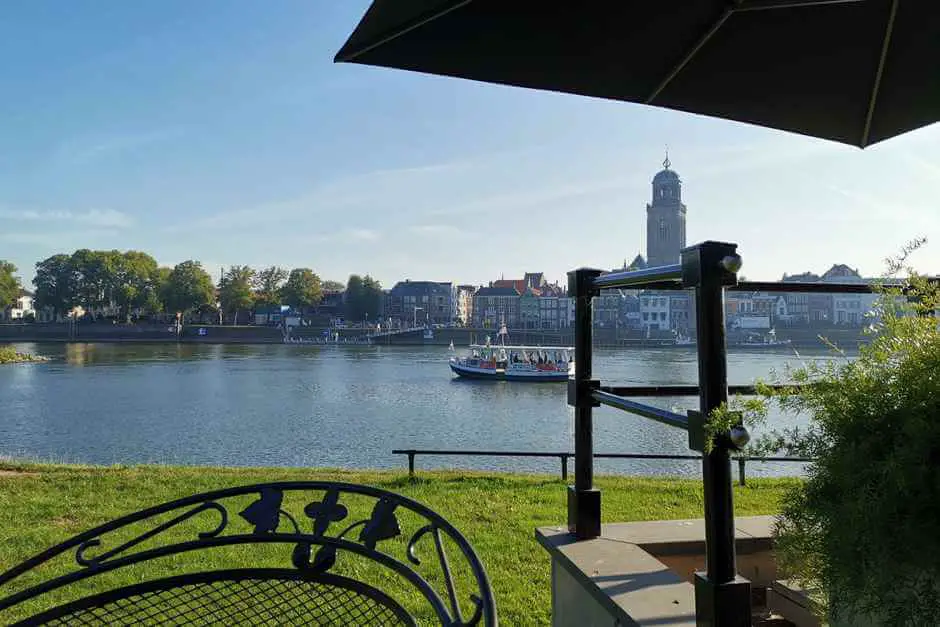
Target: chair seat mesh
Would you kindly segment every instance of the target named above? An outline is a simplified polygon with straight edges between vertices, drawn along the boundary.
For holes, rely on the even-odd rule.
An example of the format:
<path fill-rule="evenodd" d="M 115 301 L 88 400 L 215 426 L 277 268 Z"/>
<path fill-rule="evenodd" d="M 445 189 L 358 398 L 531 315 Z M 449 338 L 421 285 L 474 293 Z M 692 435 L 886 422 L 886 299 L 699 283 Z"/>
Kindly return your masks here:
<path fill-rule="evenodd" d="M 41 623 L 47 625 L 233 625 L 256 626 L 307 625 L 327 626 L 372 625 L 406 625 L 414 623 L 403 618 L 403 612 L 392 599 L 381 600 L 361 590 L 314 581 L 273 579 L 244 579 L 240 580 L 220 580 L 186 584 L 104 600 L 99 604 L 76 610 Z"/>

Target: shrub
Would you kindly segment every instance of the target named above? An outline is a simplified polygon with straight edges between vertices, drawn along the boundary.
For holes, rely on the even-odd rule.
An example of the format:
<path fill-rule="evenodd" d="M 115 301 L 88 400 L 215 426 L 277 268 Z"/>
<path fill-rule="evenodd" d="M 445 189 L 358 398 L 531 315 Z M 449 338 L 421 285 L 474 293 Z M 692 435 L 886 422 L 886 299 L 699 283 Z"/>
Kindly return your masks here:
<path fill-rule="evenodd" d="M 935 625 L 940 611 L 940 330 L 934 314 L 939 303 L 936 286 L 910 272 L 904 289 L 882 289 L 875 322 L 869 327 L 870 342 L 860 348 L 856 359 L 843 358 L 787 370 L 782 378 L 800 387 L 764 395 L 777 401 L 784 411 L 808 416 L 809 427 L 775 432 L 761 439 L 755 448 L 758 452 L 778 451 L 814 457 L 805 482 L 794 487 L 784 499 L 775 530 L 778 560 L 783 573 L 808 589 L 819 590 L 819 612 L 855 624 L 865 615 L 880 623 L 896 625 Z M 736 406 L 751 425 L 762 421 L 766 408 L 760 401 Z M 908 253 L 920 244 L 916 242 L 893 264 L 896 271 Z M 729 425 L 735 414 L 723 408 L 722 419 Z"/>

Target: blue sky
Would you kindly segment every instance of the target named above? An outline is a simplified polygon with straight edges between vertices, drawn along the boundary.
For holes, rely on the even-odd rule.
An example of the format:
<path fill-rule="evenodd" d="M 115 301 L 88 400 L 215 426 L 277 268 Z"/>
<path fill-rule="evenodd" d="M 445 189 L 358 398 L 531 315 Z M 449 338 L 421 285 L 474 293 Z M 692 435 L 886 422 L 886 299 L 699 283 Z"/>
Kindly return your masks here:
<path fill-rule="evenodd" d="M 538 270 L 559 281 L 576 266 L 612 267 L 642 251 L 646 201 L 667 144 L 674 169 L 682 176 L 689 242 L 717 238 L 738 243 L 748 279 L 778 279 L 785 272 L 822 271 L 839 261 L 870 275 L 881 273 L 884 258 L 916 235 L 931 240 L 913 260 L 921 270 L 940 273 L 940 125 L 923 129 L 863 151 L 794 135 L 660 109 L 351 65 L 333 65 L 332 58 L 369 3 L 363 0 L 280 0 L 274 4 L 243 0 L 99 0 L 95 2 L 28 1 L 6 4 L 0 26 L 0 253 L 29 281 L 36 260 L 80 247 L 146 250 L 167 266 L 188 259 L 201 260 L 215 275 L 223 264 L 311 266 L 325 278 L 344 280 L 351 273 L 370 273 L 387 285 L 404 278 L 478 283 Z"/>

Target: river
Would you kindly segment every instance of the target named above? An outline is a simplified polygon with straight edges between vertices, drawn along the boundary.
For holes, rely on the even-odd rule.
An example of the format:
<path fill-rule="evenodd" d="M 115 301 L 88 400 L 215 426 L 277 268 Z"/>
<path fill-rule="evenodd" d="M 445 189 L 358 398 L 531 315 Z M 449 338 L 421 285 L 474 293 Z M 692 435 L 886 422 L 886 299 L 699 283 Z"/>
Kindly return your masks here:
<path fill-rule="evenodd" d="M 0 365 L 0 456 L 58 462 L 370 468 L 404 467 L 405 459 L 391 454 L 393 448 L 573 451 L 573 412 L 566 404 L 566 385 L 466 381 L 453 378 L 447 367 L 448 349 L 440 347 L 328 347 L 277 345 L 103 344 L 14 344 L 17 350 L 49 356 L 51 363 Z M 595 375 L 610 384 L 695 384 L 697 367 L 693 350 L 684 349 L 595 351 Z M 596 452 L 688 453 L 685 432 L 608 408 L 599 408 L 594 419 Z M 495 470 L 558 472 L 558 460 L 524 459 L 418 457 L 418 468 L 451 467 Z M 792 349 L 774 352 L 729 354 L 729 383 L 746 384 L 798 360 Z M 699 465 L 692 461 L 598 460 L 599 473 L 698 475 Z M 749 464 L 749 476 L 799 473 L 799 464 Z M 695 406 L 696 399 L 659 399 L 660 406 L 682 411 Z M 778 425 L 795 419 L 772 415 Z"/>

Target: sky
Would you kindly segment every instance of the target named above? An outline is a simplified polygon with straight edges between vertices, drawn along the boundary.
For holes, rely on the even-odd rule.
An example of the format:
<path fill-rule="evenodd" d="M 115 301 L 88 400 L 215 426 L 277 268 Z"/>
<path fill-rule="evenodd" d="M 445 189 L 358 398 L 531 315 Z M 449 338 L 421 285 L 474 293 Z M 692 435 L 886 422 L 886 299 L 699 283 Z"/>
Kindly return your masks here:
<path fill-rule="evenodd" d="M 88 1 L 32 0 L 5 4 L 0 25 L 0 258 L 15 262 L 27 284 L 39 259 L 80 248 L 144 250 L 166 265 L 197 259 L 215 276 L 228 265 L 311 267 L 323 278 L 345 281 L 350 273 L 371 274 L 387 287 L 404 278 L 477 284 L 537 271 L 563 283 L 566 271 L 581 266 L 615 268 L 645 249 L 645 206 L 665 152 L 682 179 L 689 244 L 708 239 L 738 243 L 748 280 L 777 280 L 785 273 L 820 272 L 842 262 L 871 277 L 883 273 L 885 260 L 916 236 L 929 241 L 911 260 L 923 272 L 940 273 L 940 125 L 928 127 L 864 150 L 743 124 L 650 107 L 331 62 L 369 3 L 365 0 L 201 0 L 104 0 Z"/>

